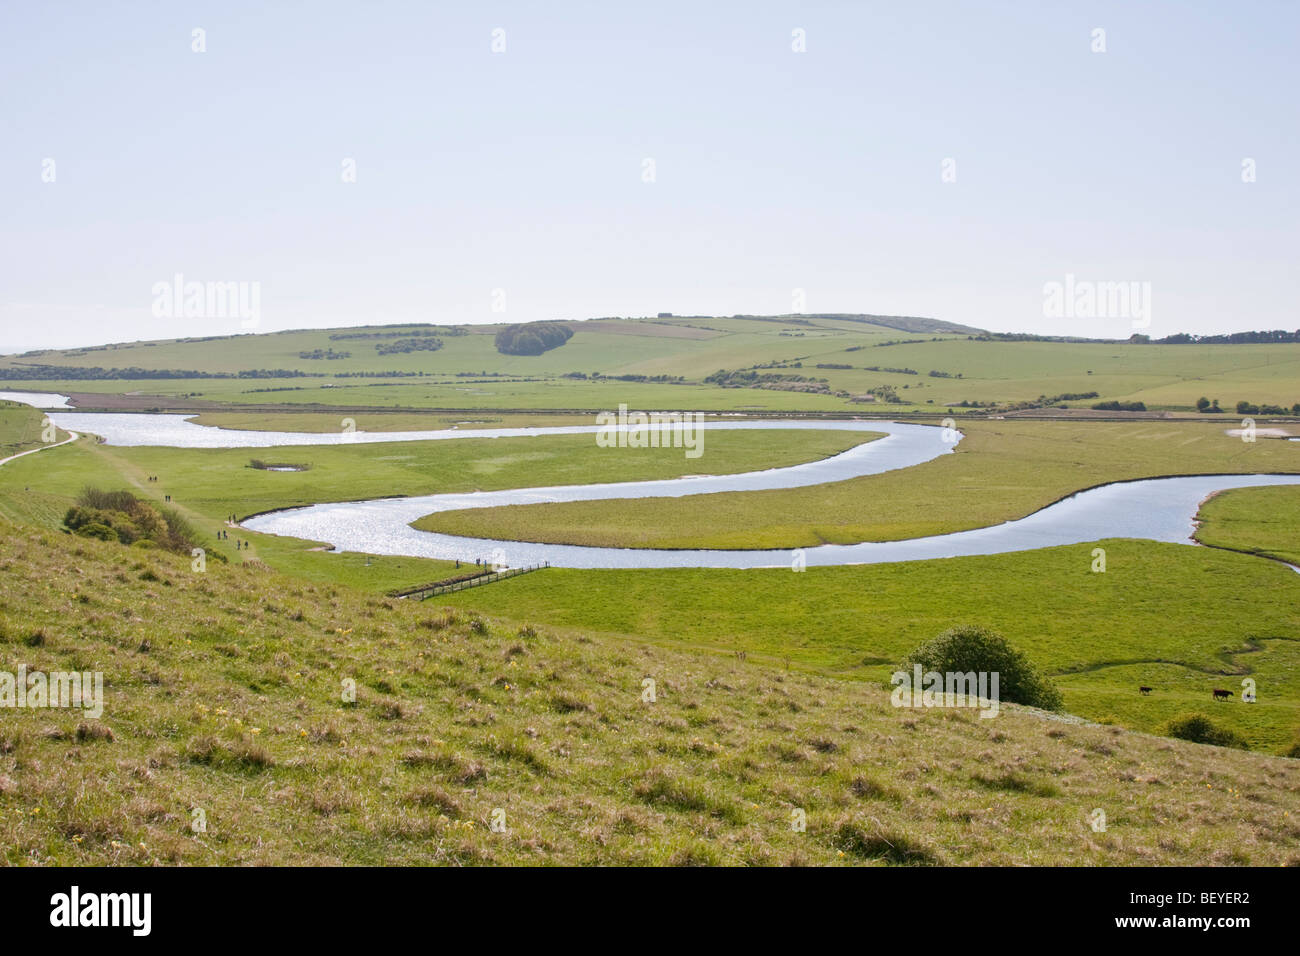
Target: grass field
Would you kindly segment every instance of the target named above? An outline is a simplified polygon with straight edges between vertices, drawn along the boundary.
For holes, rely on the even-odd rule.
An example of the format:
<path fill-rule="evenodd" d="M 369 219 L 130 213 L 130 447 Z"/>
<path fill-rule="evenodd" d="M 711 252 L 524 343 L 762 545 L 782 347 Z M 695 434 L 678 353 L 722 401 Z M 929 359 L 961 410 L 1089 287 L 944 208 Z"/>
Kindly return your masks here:
<path fill-rule="evenodd" d="M 97 721 L 70 710 L 0 709 L 0 857 L 8 864 L 807 864 L 1279 864 L 1300 862 L 1300 763 L 1054 719 L 1007 705 L 993 721 L 963 710 L 899 710 L 873 685 L 828 679 L 759 663 L 547 626 L 534 630 L 284 577 L 261 566 L 214 566 L 195 574 L 188 559 L 4 524 L 0 532 L 0 652 L 7 668 L 103 671 L 105 711 Z M 1105 834 L 1088 826 L 1095 807 L 1108 814 Z M 642 700 L 645 679 L 655 680 L 655 701 Z M 355 702 L 344 702 L 345 680 L 355 681 Z M 806 813 L 806 832 L 791 826 L 797 810 Z"/>
<path fill-rule="evenodd" d="M 1300 564 L 1300 490 L 1294 487 L 1266 487 L 1249 489 L 1233 489 L 1218 494 L 1202 505 L 1196 539 L 1207 545 L 1231 549 L 1278 559 L 1296 565 Z"/>
<path fill-rule="evenodd" d="M 1107 571 L 1091 572 L 1093 543 L 1004 555 L 882 565 L 741 571 L 708 569 L 578 571 L 551 569 L 439 599 L 448 604 L 518 621 L 545 619 L 549 624 L 683 648 L 747 653 L 750 659 L 793 666 L 843 678 L 883 682 L 912 648 L 949 627 L 973 622 L 997 629 L 1058 680 L 1069 712 L 1154 733 L 1177 713 L 1205 708 L 1263 751 L 1279 751 L 1294 742 L 1300 721 L 1300 576 L 1279 564 L 1224 551 L 1141 541 L 1100 541 L 1107 553 Z M 1244 675 L 1258 681 L 1259 703 L 1212 703 L 1210 691 L 1217 686 L 1239 691 Z M 1137 693 L 1141 684 L 1156 688 L 1149 697 Z"/>
<path fill-rule="evenodd" d="M 1004 421 L 962 421 L 963 438 L 953 453 L 912 468 L 830 484 L 788 490 L 726 493 L 665 500 L 647 499 L 540 504 L 446 512 L 420 519 L 418 528 L 479 537 L 593 545 L 668 548 L 788 548 L 912 538 L 987 526 L 1027 515 L 1074 492 L 1106 482 L 1179 474 L 1265 472 L 1300 473 L 1300 443 L 1262 438 L 1252 444 L 1224 433 L 1230 423 L 1033 421 L 1008 419 Z"/>

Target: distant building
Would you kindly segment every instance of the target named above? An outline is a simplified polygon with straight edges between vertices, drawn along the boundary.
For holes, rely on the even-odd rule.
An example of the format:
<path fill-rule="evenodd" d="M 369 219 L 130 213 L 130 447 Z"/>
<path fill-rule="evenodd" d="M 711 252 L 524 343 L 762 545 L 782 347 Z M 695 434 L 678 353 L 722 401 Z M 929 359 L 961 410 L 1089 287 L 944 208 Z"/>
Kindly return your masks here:
<path fill-rule="evenodd" d="M 661 312 L 657 314 L 657 318 L 669 318 L 673 317 L 673 313 L 669 312 Z"/>

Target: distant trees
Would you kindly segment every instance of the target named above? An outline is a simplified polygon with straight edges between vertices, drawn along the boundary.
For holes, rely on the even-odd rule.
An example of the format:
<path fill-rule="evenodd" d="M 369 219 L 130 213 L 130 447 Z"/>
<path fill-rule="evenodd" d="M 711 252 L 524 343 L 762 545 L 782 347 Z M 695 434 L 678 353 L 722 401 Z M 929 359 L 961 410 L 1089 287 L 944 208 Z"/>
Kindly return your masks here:
<path fill-rule="evenodd" d="M 1236 403 L 1236 413 L 1242 415 L 1288 415 L 1288 410 L 1281 406 L 1270 404 L 1259 405 L 1243 400 Z M 1291 413 L 1294 414 L 1300 407 L 1300 402 L 1292 407 Z"/>
<path fill-rule="evenodd" d="M 388 342 L 377 343 L 375 347 L 377 354 L 382 355 L 420 351 L 437 351 L 443 347 L 443 340 L 435 336 L 424 336 L 420 337 L 403 338 Z"/>
<path fill-rule="evenodd" d="M 244 369 L 236 373 L 224 372 L 208 372 L 190 369 L 155 369 L 134 367 L 116 368 L 46 365 L 15 365 L 0 368 L 0 380 L 129 380 L 259 378 L 284 378 L 307 377 L 309 373 L 296 369 Z"/>
<path fill-rule="evenodd" d="M 338 360 L 350 358 L 351 353 L 347 351 L 336 351 L 332 349 L 324 349 L 318 348 L 313 350 L 303 350 L 298 353 L 300 359 L 309 360 Z"/>
<path fill-rule="evenodd" d="M 1155 340 L 1155 344 L 1181 345 L 1186 344 L 1261 344 L 1294 343 L 1300 342 L 1300 331 L 1270 330 L 1268 331 L 1252 331 L 1213 335 L 1199 335 L 1180 333 Z"/>
<path fill-rule="evenodd" d="M 1145 404 L 1140 401 L 1128 402 L 1110 401 L 1093 404 L 1091 408 L 1095 410 L 1114 411 L 1121 411 L 1142 412 L 1147 410 Z"/>
<path fill-rule="evenodd" d="M 511 325 L 502 328 L 495 337 L 495 347 L 499 353 L 514 355 L 538 355 L 550 350 L 564 345 L 573 334 L 573 330 L 567 325 L 559 322 L 536 322 L 527 324 Z"/>

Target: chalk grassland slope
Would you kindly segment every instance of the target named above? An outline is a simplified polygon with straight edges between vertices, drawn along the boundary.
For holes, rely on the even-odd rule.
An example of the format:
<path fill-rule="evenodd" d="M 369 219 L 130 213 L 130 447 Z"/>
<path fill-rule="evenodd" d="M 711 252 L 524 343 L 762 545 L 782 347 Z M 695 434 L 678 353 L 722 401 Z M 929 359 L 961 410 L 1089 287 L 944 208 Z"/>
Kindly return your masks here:
<path fill-rule="evenodd" d="M 12 402 L 0 401 L 0 460 L 44 446 L 43 435 L 44 413 L 29 406 Z M 61 441 L 68 437 L 66 432 L 55 429 L 55 441 Z"/>
<path fill-rule="evenodd" d="M 446 512 L 420 520 L 418 528 L 479 537 L 592 545 L 673 548 L 787 548 L 920 537 L 991 525 L 1027 515 L 1078 490 L 1109 482 L 1166 475 L 1210 473 L 1300 472 L 1300 443 L 1264 438 L 1250 444 L 1225 433 L 1225 424 L 1188 422 L 971 421 L 960 424 L 965 436 L 953 454 L 901 471 L 793 490 L 727 493 L 676 499 L 610 500 Z"/>
<path fill-rule="evenodd" d="M 103 671 L 104 716 L 90 721 L 74 710 L 0 708 L 0 856 L 10 864 L 927 864 L 1286 864 L 1300 860 L 1300 763 L 1052 720 L 1008 708 L 991 721 L 965 711 L 900 710 L 876 687 L 813 677 L 747 662 L 564 631 L 536 633 L 485 620 L 294 580 L 251 566 L 215 566 L 196 574 L 185 559 L 5 525 L 0 528 L 0 656 L 6 669 Z M 1107 832 L 1093 833 L 1088 816 L 1097 807 L 1107 812 Z M 356 681 L 356 703 L 342 700 L 345 679 Z M 641 699 L 646 678 L 657 682 L 654 703 Z M 807 813 L 806 833 L 791 826 L 795 809 Z"/>
<path fill-rule="evenodd" d="M 500 326 L 466 326 L 467 335 L 444 335 L 442 349 L 379 354 L 375 345 L 390 345 L 393 339 L 334 339 L 330 336 L 364 334 L 367 329 L 316 330 L 114 345 L 97 349 L 52 351 L 0 359 L 0 368 L 20 368 L 26 364 L 161 369 L 191 369 L 206 373 L 286 367 L 329 377 L 344 372 L 386 370 L 449 373 L 465 371 L 520 375 L 558 375 L 572 371 L 643 372 L 642 368 L 665 362 L 680 370 L 672 373 L 700 378 L 731 362 L 769 361 L 797 351 L 795 333 L 817 333 L 842 342 L 839 347 L 901 338 L 901 332 L 878 326 L 844 322 L 709 320 L 679 324 L 681 331 L 664 322 L 610 321 L 571 324 L 576 333 L 564 346 L 537 356 L 502 355 L 492 341 Z M 345 359 L 303 359 L 299 354 L 318 350 L 350 353 Z M 401 328 L 374 330 L 385 334 Z"/>
<path fill-rule="evenodd" d="M 1141 346 L 1115 342 L 1095 343 L 985 341 L 944 331 L 911 332 L 841 317 L 791 316 L 757 318 L 696 318 L 653 321 L 605 320 L 572 324 L 577 331 L 568 344 L 539 356 L 502 356 L 492 345 L 493 327 L 468 327 L 469 335 L 445 336 L 443 349 L 379 355 L 374 347 L 392 339 L 330 339 L 363 330 L 320 330 L 145 343 L 0 357 L 0 370 L 21 369 L 25 363 L 224 372 L 272 368 L 300 370 L 310 378 L 25 382 L 29 387 L 116 394 L 137 393 L 249 404 L 283 403 L 346 406 L 512 409 L 606 409 L 623 402 L 640 407 L 718 410 L 880 410 L 881 406 L 855 403 L 842 395 L 704 386 L 703 379 L 723 368 L 824 379 L 828 390 L 855 396 L 891 387 L 904 403 L 886 409 L 960 410 L 960 402 L 1025 402 L 1052 396 L 1098 392 L 1098 398 L 1067 400 L 1075 408 L 1101 400 L 1143 401 L 1152 408 L 1192 409 L 1199 396 L 1218 398 L 1226 410 L 1241 400 L 1289 407 L 1300 400 L 1300 345 Z M 569 373 L 682 377 L 693 385 L 670 385 L 563 378 Z M 424 378 L 360 378 L 339 376 L 360 371 L 423 373 Z M 351 354 L 335 360 L 300 358 L 319 351 Z M 456 373 L 489 373 L 477 381 Z"/>
<path fill-rule="evenodd" d="M 1253 489 L 1233 489 L 1214 496 L 1202 505 L 1196 539 L 1206 545 L 1231 549 L 1278 559 L 1294 565 L 1300 565 L 1300 488 L 1265 487 Z"/>
<path fill-rule="evenodd" d="M 165 494 L 205 538 L 205 545 L 236 561 L 253 558 L 321 580 L 338 576 L 353 584 L 385 590 L 444 578 L 452 563 L 411 559 L 332 555 L 310 550 L 319 543 L 229 529 L 227 539 L 216 538 L 228 518 L 321 502 L 410 495 L 663 478 L 706 472 L 721 474 L 785 466 L 827 457 L 880 436 L 876 434 L 813 430 L 706 432 L 703 458 L 687 459 L 683 449 L 600 448 L 592 434 L 581 435 L 253 449 L 128 448 L 93 444 L 89 439 L 11 462 L 0 470 L 0 516 L 57 529 L 66 511 L 84 487 L 124 488 L 153 503 L 162 504 Z M 270 472 L 249 467 L 251 459 L 312 466 L 303 472 Z M 249 542 L 249 549 L 236 550 L 236 541 Z"/>
<path fill-rule="evenodd" d="M 1278 563 L 1224 551 L 1150 542 L 1116 540 L 1005 555 L 883 565 L 739 571 L 710 569 L 576 571 L 556 568 L 445 597 L 445 603 L 513 620 L 545 619 L 551 625 L 684 647 L 747 652 L 749 659 L 810 669 L 847 678 L 883 682 L 912 649 L 949 627 L 974 622 L 997 629 L 1058 681 L 1070 712 L 1154 733 L 1181 712 L 1203 711 L 1243 734 L 1255 750 L 1278 753 L 1295 743 L 1300 719 L 1300 576 Z M 1259 703 L 1241 703 L 1242 678 L 1258 682 Z M 1094 547 L 1106 550 L 1106 572 L 1093 573 Z M 1213 688 L 1234 690 L 1231 703 L 1213 703 Z M 1139 686 L 1155 687 L 1150 697 L 1139 694 Z"/>

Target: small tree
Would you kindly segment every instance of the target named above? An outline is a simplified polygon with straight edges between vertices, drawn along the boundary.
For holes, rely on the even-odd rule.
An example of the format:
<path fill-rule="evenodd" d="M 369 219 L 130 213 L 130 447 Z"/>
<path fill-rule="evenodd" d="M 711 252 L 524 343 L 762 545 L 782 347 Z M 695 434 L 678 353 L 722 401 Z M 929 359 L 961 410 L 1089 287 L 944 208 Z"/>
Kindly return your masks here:
<path fill-rule="evenodd" d="M 926 671 L 949 672 L 977 672 L 998 673 L 1000 699 L 1048 710 L 1059 710 L 1063 703 L 1060 691 L 1034 667 L 1025 655 L 1011 646 L 1002 635 L 990 629 L 975 625 L 966 625 L 953 628 L 917 648 L 906 661 L 909 670 L 918 664 Z"/>

